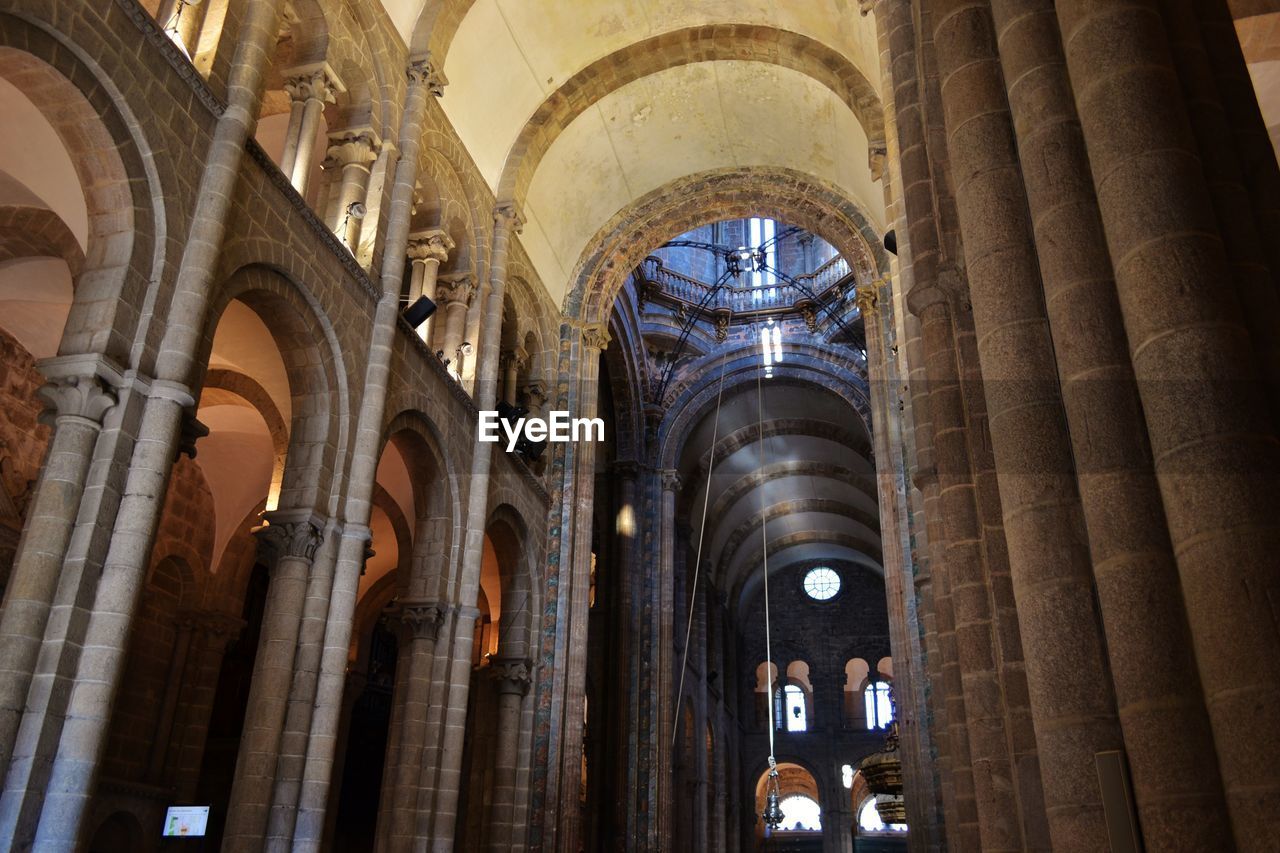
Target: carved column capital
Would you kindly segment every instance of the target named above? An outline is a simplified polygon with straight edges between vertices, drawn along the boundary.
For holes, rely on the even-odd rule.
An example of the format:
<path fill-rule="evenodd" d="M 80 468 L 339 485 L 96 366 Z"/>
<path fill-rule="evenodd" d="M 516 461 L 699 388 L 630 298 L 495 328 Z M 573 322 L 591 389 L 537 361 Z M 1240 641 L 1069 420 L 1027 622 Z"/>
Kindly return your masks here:
<path fill-rule="evenodd" d="M 329 144 L 322 165 L 325 169 L 342 168 L 349 166 L 359 166 L 367 171 L 377 158 L 380 145 L 378 135 L 370 128 L 344 130 L 328 135 Z"/>
<path fill-rule="evenodd" d="M 493 213 L 495 227 L 507 227 L 517 234 L 521 233 L 526 220 L 514 203 L 503 203 L 495 207 Z"/>
<path fill-rule="evenodd" d="M 661 473 L 662 490 L 674 492 L 679 491 L 682 483 L 682 479 L 678 471 L 674 469 L 665 469 Z"/>
<path fill-rule="evenodd" d="M 449 253 L 455 248 L 455 243 L 448 233 L 442 229 L 427 229 L 410 234 L 407 246 L 407 257 L 414 261 L 422 261 L 433 259 L 442 264 L 448 260 Z"/>
<path fill-rule="evenodd" d="M 503 350 L 500 354 L 500 363 L 505 370 L 513 367 L 518 371 L 523 369 L 528 364 L 528 356 L 525 350 L 521 347 L 517 347 Z"/>
<path fill-rule="evenodd" d="M 611 339 L 606 324 L 601 323 L 599 324 L 586 324 L 581 327 L 581 331 L 584 345 L 599 351 L 606 349 Z"/>
<path fill-rule="evenodd" d="M 878 290 L 876 284 L 858 285 L 855 291 L 855 303 L 862 315 L 867 315 L 872 313 L 877 309 L 878 303 Z"/>
<path fill-rule="evenodd" d="M 532 664 L 528 659 L 495 657 L 490 659 L 490 664 L 488 668 L 489 676 L 496 681 L 498 692 L 502 694 L 524 695 L 529 690 L 532 675 L 531 670 Z"/>
<path fill-rule="evenodd" d="M 72 419 L 91 424 L 96 428 L 101 426 L 106 414 L 117 402 L 116 390 L 97 375 L 72 374 L 53 377 L 37 391 L 48 407 L 40 416 L 40 421 L 49 425 L 62 420 Z"/>
<path fill-rule="evenodd" d="M 328 64 L 323 62 L 299 66 L 284 72 L 284 88 L 292 101 L 301 102 L 313 100 L 331 104 L 336 102 L 336 96 L 347 90 L 336 73 Z"/>
<path fill-rule="evenodd" d="M 283 558 L 290 558 L 311 561 L 323 538 L 322 526 L 316 518 L 298 518 L 294 514 L 269 513 L 264 517 L 265 525 L 254 530 L 263 557 L 272 568 Z"/>
<path fill-rule="evenodd" d="M 469 307 L 475 297 L 476 287 L 476 279 L 471 273 L 460 273 L 452 275 L 440 277 L 437 287 L 438 302 L 442 305 L 453 303 L 461 303 Z"/>
<path fill-rule="evenodd" d="M 413 639 L 426 639 L 435 642 L 438 638 L 439 632 L 447 614 L 447 608 L 438 602 L 429 600 L 404 600 L 396 603 L 393 607 L 391 615 L 403 625 Z"/>
<path fill-rule="evenodd" d="M 432 54 L 428 51 L 424 56 L 416 59 L 411 59 L 406 71 L 410 85 L 425 85 L 429 93 L 437 97 L 442 97 L 448 81 L 444 74 L 436 65 L 433 60 Z"/>

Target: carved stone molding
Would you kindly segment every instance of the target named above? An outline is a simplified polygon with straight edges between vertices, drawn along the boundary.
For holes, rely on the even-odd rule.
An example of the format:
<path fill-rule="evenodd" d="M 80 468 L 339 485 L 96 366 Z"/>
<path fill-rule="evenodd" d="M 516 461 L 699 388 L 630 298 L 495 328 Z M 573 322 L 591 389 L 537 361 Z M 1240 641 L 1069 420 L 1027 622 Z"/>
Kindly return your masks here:
<path fill-rule="evenodd" d="M 197 454 L 197 441 L 209 435 L 209 427 L 197 419 L 194 411 L 188 409 L 183 411 L 175 455 L 175 460 L 183 454 L 194 460 Z"/>
<path fill-rule="evenodd" d="M 447 614 L 447 608 L 438 602 L 425 600 L 406 600 L 394 604 L 390 615 L 404 626 L 412 638 L 436 641 Z"/>
<path fill-rule="evenodd" d="M 878 303 L 878 295 L 876 285 L 860 285 L 856 288 L 855 295 L 855 303 L 859 310 L 864 316 L 872 313 L 876 310 Z"/>
<path fill-rule="evenodd" d="M 268 523 L 254 531 L 258 539 L 260 552 L 270 567 L 274 567 L 282 558 L 300 559 L 310 562 L 323 539 L 322 527 L 315 518 L 302 519 L 283 517 L 271 518 L 276 513 L 269 513 L 265 518 Z"/>
<path fill-rule="evenodd" d="M 407 256 L 410 260 L 423 261 L 433 259 L 442 264 L 448 260 L 449 253 L 455 248 L 455 242 L 444 229 L 430 229 L 411 233 L 407 247 Z"/>
<path fill-rule="evenodd" d="M 117 402 L 116 390 L 97 375 L 66 375 L 53 378 L 38 390 L 38 394 L 49 407 L 40 417 L 41 422 L 51 425 L 59 420 L 74 419 L 100 427 L 106 414 Z"/>
<path fill-rule="evenodd" d="M 584 345 L 599 351 L 606 349 L 611 339 L 605 324 L 589 324 L 583 326 L 581 329 Z"/>
<path fill-rule="evenodd" d="M 476 294 L 476 279 L 471 273 L 460 273 L 452 275 L 440 277 L 437 287 L 437 302 L 443 305 L 449 303 L 458 302 L 470 306 Z"/>
<path fill-rule="evenodd" d="M 489 676 L 495 680 L 499 694 L 523 695 L 528 692 L 532 680 L 531 663 L 528 659 L 496 657 L 491 659 L 488 669 Z"/>
<path fill-rule="evenodd" d="M 372 129 L 364 128 L 337 132 L 329 135 L 329 143 L 322 166 L 326 169 L 340 169 L 352 165 L 359 166 L 368 170 L 377 158 L 379 146 L 379 137 Z"/>
<path fill-rule="evenodd" d="M 326 63 L 316 63 L 293 68 L 284 73 L 284 89 L 293 101 L 317 100 L 329 104 L 336 103 L 336 95 L 346 92 L 346 88 L 332 68 Z"/>
<path fill-rule="evenodd" d="M 431 53 L 427 52 L 423 57 L 411 60 L 406 70 L 408 80 L 411 85 L 425 85 L 429 93 L 437 97 L 443 97 L 444 89 L 448 84 L 448 80 L 440 69 L 436 67 Z"/>
<path fill-rule="evenodd" d="M 493 215 L 495 227 L 508 227 L 516 234 L 521 234 L 525 223 L 525 219 L 514 203 L 504 203 L 494 208 Z"/>

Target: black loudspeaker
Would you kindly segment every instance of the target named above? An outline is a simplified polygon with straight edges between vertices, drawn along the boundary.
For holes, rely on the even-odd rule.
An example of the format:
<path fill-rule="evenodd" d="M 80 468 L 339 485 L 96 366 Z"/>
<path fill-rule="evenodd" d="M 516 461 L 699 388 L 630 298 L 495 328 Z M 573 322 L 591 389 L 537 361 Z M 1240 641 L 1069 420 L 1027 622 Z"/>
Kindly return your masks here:
<path fill-rule="evenodd" d="M 425 296 L 421 296 L 411 305 L 404 310 L 403 317 L 415 329 L 432 316 L 437 311 L 437 306 L 432 300 Z"/>
<path fill-rule="evenodd" d="M 897 256 L 897 250 L 896 229 L 894 229 L 889 231 L 885 234 L 883 242 L 885 249 L 893 255 Z"/>

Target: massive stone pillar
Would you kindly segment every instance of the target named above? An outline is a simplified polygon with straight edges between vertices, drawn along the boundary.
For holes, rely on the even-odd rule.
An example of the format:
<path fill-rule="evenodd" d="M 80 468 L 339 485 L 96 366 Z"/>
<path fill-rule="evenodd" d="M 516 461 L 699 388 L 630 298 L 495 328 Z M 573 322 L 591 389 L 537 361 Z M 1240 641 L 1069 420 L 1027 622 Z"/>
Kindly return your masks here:
<path fill-rule="evenodd" d="M 25 527 L 5 594 L 3 611 L 0 615 L 0 646 L 5 650 L 0 659 L 0 777 L 7 771 L 44 633 L 76 517 L 73 510 L 79 506 L 105 415 L 116 403 L 115 387 L 121 378 L 106 362 L 69 372 L 55 361 L 43 365 L 51 381 L 39 392 L 52 406 L 53 431 L 47 457 L 27 512 Z"/>
<path fill-rule="evenodd" d="M 904 472 L 900 468 L 902 457 L 891 420 L 898 407 L 893 403 L 896 380 L 892 375 L 884 338 L 884 318 L 879 308 L 879 291 L 889 283 L 861 285 L 855 295 L 866 334 L 878 500 L 886 592 L 889 601 L 890 635 L 895 665 L 894 680 L 899 731 L 905 747 L 902 751 L 905 800 L 910 824 L 916 837 L 912 842 L 915 849 L 925 849 L 934 830 L 927 805 L 933 798 L 933 785 L 926 775 L 924 744 L 928 744 L 927 717 L 918 683 L 925 675 L 914 604 L 916 591 L 911 581 L 909 559 L 900 532 L 906 524 Z M 832 680 L 832 696 L 840 696 L 838 680 Z"/>
<path fill-rule="evenodd" d="M 572 559 L 570 565 L 568 611 L 559 622 L 568 633 L 564 656 L 555 662 L 565 673 L 563 701 L 564 713 L 559 772 L 560 778 L 558 843 L 562 849 L 576 849 L 581 829 L 581 808 L 579 802 L 579 781 L 581 777 L 583 706 L 585 694 L 591 558 L 592 507 L 594 500 L 595 442 L 577 443 L 572 491 L 573 506 Z M 604 324 L 588 324 L 581 327 L 577 382 L 579 389 L 578 418 L 596 418 L 598 401 L 598 376 L 600 357 L 611 339 Z"/>
<path fill-rule="evenodd" d="M 430 229 L 409 234 L 408 257 L 411 262 L 411 277 L 408 301 L 412 305 L 421 295 L 437 303 L 437 281 L 440 266 L 448 260 L 449 253 L 456 247 L 451 237 L 443 229 Z M 430 346 L 438 323 L 433 316 L 419 326 L 417 332 L 420 338 Z"/>
<path fill-rule="evenodd" d="M 195 402 L 189 388 L 226 221 L 246 143 L 259 111 L 267 46 L 278 32 L 279 0 L 264 0 L 246 11 L 227 81 L 227 107 L 215 126 L 198 192 L 189 240 L 183 252 L 152 381 L 139 376 L 134 383 L 145 400 L 129 425 L 129 435 L 138 438 L 120 454 L 132 453 L 125 481 L 100 484 L 120 499 L 117 505 L 99 495 L 95 523 L 86 526 L 83 544 L 69 546 L 64 572 L 74 564 L 77 578 L 61 584 L 68 594 L 64 619 L 52 638 L 46 625 L 46 644 L 41 654 L 59 688 L 42 696 L 29 696 L 18 738 L 31 762 L 16 776 L 11 762 L 0 804 L 0 846 L 60 852 L 75 847 L 82 832 L 106 738 L 111 709 L 123 669 L 125 652 L 171 467 L 179 446 L 180 432 Z M 93 608 L 86 616 L 82 608 L 91 599 Z M 73 559 L 71 547 L 82 548 Z"/>
<path fill-rule="evenodd" d="M 266 515 L 267 525 L 256 531 L 271 574 L 226 825 L 223 848 L 229 851 L 257 851 L 264 848 L 281 739 L 287 709 L 313 558 L 320 544 L 324 521 L 309 516 L 279 512 Z"/>
<path fill-rule="evenodd" d="M 1259 375 L 1267 385 L 1273 423 L 1280 423 L 1280 299 L 1256 223 L 1246 182 L 1242 152 L 1238 149 L 1230 117 L 1219 94 L 1213 63 L 1203 42 L 1201 18 L 1186 0 L 1162 0 L 1161 6 L 1175 66 L 1181 81 L 1185 102 L 1229 266 L 1228 277 L 1232 284 L 1256 355 Z"/>
<path fill-rule="evenodd" d="M 527 694 L 530 684 L 530 663 L 527 659 L 499 657 L 492 659 L 487 673 L 497 682 L 497 738 L 494 756 L 492 796 L 490 813 L 489 848 L 495 853 L 514 850 L 518 838 L 518 830 L 514 823 L 516 782 L 519 755 L 518 750 L 523 697 Z"/>
<path fill-rule="evenodd" d="M 345 92 L 345 88 L 331 67 L 322 62 L 297 67 L 285 72 L 285 89 L 291 100 L 291 110 L 280 165 L 281 170 L 300 194 L 306 195 L 315 154 L 316 139 L 326 104 L 335 103 L 337 94 Z"/>
<path fill-rule="evenodd" d="M 411 214 L 428 97 L 442 95 L 443 81 L 428 57 L 412 60 L 406 70 L 408 81 L 399 136 L 400 148 L 390 200 L 380 279 L 380 296 L 376 307 L 349 475 L 350 484 L 343 511 L 342 537 L 338 547 L 324 635 L 293 841 L 293 850 L 308 853 L 319 849 L 323 834 L 341 712 L 346 666 L 359 583 L 371 534 L 368 527 L 372 494 L 382 442 L 382 420 L 389 378 L 391 353 L 398 320 Z"/>
<path fill-rule="evenodd" d="M 494 446 L 485 444 L 473 456 L 466 509 L 460 579 L 457 589 L 459 608 L 448 677 L 448 692 L 434 814 L 431 827 L 431 844 L 446 848 L 453 844 L 456 818 L 468 692 L 470 685 L 474 622 L 478 612 L 473 604 L 478 598 L 485 531 L 488 516 L 489 480 Z M 499 354 L 502 314 L 510 242 L 521 230 L 524 221 L 513 204 L 495 207 L 489 283 L 484 296 L 482 325 L 474 397 L 477 408 L 482 411 L 495 409 L 499 382 Z M 448 333 L 456 334 L 454 312 L 449 318 Z"/>
<path fill-rule="evenodd" d="M 1040 281 L 1009 114 L 987 0 L 932 0 L 931 7 L 956 200 L 963 241 L 1007 541 L 1050 832 L 1055 850 L 1099 850 L 1109 844 L 1101 788 L 1092 766 L 1096 754 L 1123 748 L 1110 683 L 1097 677 L 1107 664 L 1093 592 L 1092 572 Z"/>
<path fill-rule="evenodd" d="M 397 745 L 393 761 L 386 771 L 393 784 L 383 792 L 388 802 L 382 805 L 390 816 L 390 826 L 379 830 L 378 837 L 386 843 L 378 848 L 390 851 L 408 851 L 413 849 L 419 794 L 418 786 L 423 750 L 427 737 L 427 709 L 436 644 L 444 617 L 444 610 L 437 602 L 425 600 L 407 600 L 396 604 L 395 614 L 405 628 L 407 670 L 403 683 L 403 695 L 397 703 L 399 710 Z"/>
<path fill-rule="evenodd" d="M 1209 850 L 1229 838 L 1212 738 L 1200 691 L 1173 552 L 1168 536 L 1102 226 L 1051 0 L 991 0 L 1037 248 L 1048 316 L 1074 454 L 1107 643 L 1108 658 L 1145 844 L 1151 850 Z"/>
<path fill-rule="evenodd" d="M 1055 4 L 1094 183 L 1113 261 L 1118 293 L 1206 699 L 1237 844 L 1243 849 L 1269 849 L 1280 845 L 1280 731 L 1275 724 L 1275 709 L 1280 706 L 1280 636 L 1275 629 L 1276 554 L 1280 552 L 1280 508 L 1274 484 L 1280 479 L 1280 449 L 1238 302 L 1223 294 L 1221 283 L 1229 268 L 1162 23 L 1155 0 L 1112 0 L 1104 5 L 1078 0 L 1060 0 Z"/>
<path fill-rule="evenodd" d="M 363 215 L 352 209 L 357 204 L 364 205 L 369 187 L 371 165 L 377 160 L 380 144 L 377 134 L 370 128 L 356 128 L 329 134 L 329 143 L 322 166 L 327 171 L 336 173 L 330 178 L 329 197 L 324 217 L 329 228 L 352 253 L 356 254 L 361 234 Z"/>

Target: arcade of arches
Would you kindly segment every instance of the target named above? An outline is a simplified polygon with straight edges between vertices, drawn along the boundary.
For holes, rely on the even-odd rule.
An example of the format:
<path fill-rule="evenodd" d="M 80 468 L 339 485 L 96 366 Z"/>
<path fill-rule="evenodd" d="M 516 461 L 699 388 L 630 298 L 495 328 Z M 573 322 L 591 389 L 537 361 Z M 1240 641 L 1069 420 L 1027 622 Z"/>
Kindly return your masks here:
<path fill-rule="evenodd" d="M 1280 851 L 1280 1 L 1259 0 L 0 0 L 0 849 L 47 852 L 229 851 Z M 602 440 L 481 444 L 481 412 L 599 419 Z"/>

